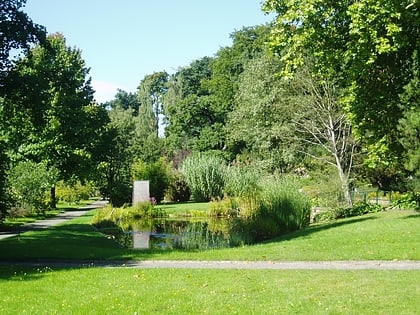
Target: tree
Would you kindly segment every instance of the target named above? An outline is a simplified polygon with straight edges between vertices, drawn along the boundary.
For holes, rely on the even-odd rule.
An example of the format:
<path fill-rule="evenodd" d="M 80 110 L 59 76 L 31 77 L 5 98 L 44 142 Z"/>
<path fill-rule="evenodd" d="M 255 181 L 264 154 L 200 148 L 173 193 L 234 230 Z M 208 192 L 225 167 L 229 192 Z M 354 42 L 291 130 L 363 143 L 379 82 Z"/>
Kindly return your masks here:
<path fill-rule="evenodd" d="M 97 168 L 98 178 L 97 180 L 100 191 L 104 196 L 109 198 L 111 203 L 115 206 L 119 206 L 131 201 L 131 168 L 136 158 L 136 152 L 135 148 L 136 138 L 136 124 L 132 109 L 125 110 L 118 107 L 109 112 L 110 121 L 105 128 L 104 136 L 101 148 L 101 153 L 99 158 Z"/>
<path fill-rule="evenodd" d="M 32 22 L 28 15 L 21 11 L 21 9 L 25 4 L 27 0 L 2 0 L 0 3 L 0 86 L 3 90 L 3 81 L 12 65 L 12 60 L 11 53 L 13 55 L 20 50 L 28 50 L 31 44 L 39 42 L 45 43 L 45 36 L 46 38 L 45 28 Z"/>
<path fill-rule="evenodd" d="M 173 156 L 179 152 L 192 150 L 194 143 L 200 136 L 201 129 L 208 124 L 207 121 L 209 115 L 208 110 L 200 102 L 200 98 L 208 95 L 208 91 L 202 86 L 202 82 L 212 77 L 210 64 L 213 58 L 205 57 L 201 59 L 193 61 L 188 67 L 181 68 L 175 75 L 171 76 L 168 82 L 168 89 L 164 99 L 164 112 L 167 125 L 165 131 L 167 148 Z"/>
<path fill-rule="evenodd" d="M 31 44 L 39 42 L 44 43 L 46 35 L 45 28 L 32 22 L 30 18 L 21 10 L 26 1 L 24 0 L 4 0 L 0 2 L 0 117 L 2 113 L 2 99 L 7 90 L 4 80 L 13 64 L 14 59 L 13 57 L 18 52 L 28 50 Z M 9 162 L 6 153 L 6 143 L 3 132 L 0 131 L 0 222 L 6 214 L 6 194 L 5 190 L 6 184 L 6 172 Z"/>
<path fill-rule="evenodd" d="M 136 116 L 138 115 L 138 111 L 139 109 L 140 103 L 138 99 L 137 93 L 130 93 L 120 89 L 118 89 L 116 94 L 114 100 L 107 102 L 103 105 L 107 108 L 111 110 L 113 109 L 120 108 L 125 109 L 123 110 L 132 109 L 133 111 L 133 115 Z"/>
<path fill-rule="evenodd" d="M 232 34 L 233 46 L 221 48 L 213 58 L 207 57 L 194 61 L 187 67 L 179 70 L 171 79 L 169 83 L 168 96 L 165 100 L 165 111 L 168 121 L 168 126 L 166 130 L 167 141 L 174 149 L 170 151 L 217 151 L 224 155 L 230 155 L 230 152 L 226 151 L 226 131 L 224 127 L 226 123 L 228 113 L 233 109 L 234 97 L 237 91 L 239 76 L 243 71 L 246 63 L 265 51 L 264 42 L 268 34 L 270 27 L 265 25 L 245 28 Z"/>
<path fill-rule="evenodd" d="M 60 171 L 60 179 L 68 179 L 75 176 L 83 179 L 89 172 L 90 159 L 93 153 L 90 148 L 96 143 L 103 121 L 96 120 L 105 117 L 98 106 L 92 103 L 93 99 L 93 90 L 87 77 L 89 70 L 85 65 L 79 50 L 67 47 L 64 38 L 60 33 L 48 36 L 48 49 L 41 46 L 35 46 L 25 57 L 18 61 L 6 81 L 10 89 L 5 96 L 2 111 L 3 125 L 10 146 L 11 154 L 15 161 L 28 159 L 37 162 L 43 162 L 50 167 L 54 167 Z"/>
<path fill-rule="evenodd" d="M 283 173 L 291 171 L 301 162 L 302 156 L 299 152 L 298 142 L 291 140 L 295 129 L 293 119 L 295 112 L 301 111 L 302 103 L 302 97 L 300 90 L 297 94 L 290 82 L 286 82 L 276 75 L 281 69 L 279 58 L 264 55 L 251 61 L 247 64 L 240 78 L 238 90 L 235 97 L 235 105 L 233 110 L 229 113 L 225 128 L 227 130 L 228 146 L 230 150 L 236 153 L 236 160 L 244 160 L 248 163 L 262 164 L 266 171 L 279 171 Z"/>
<path fill-rule="evenodd" d="M 280 0 L 265 0 L 263 8 L 267 11 L 275 11 L 278 15 L 270 41 L 271 49 L 282 57 L 285 65 L 281 73 L 285 76 L 292 76 L 304 62 L 307 56 L 314 58 L 314 68 L 325 77 L 333 78 L 340 88 L 345 88 L 347 92 L 340 101 L 348 112 L 353 126 L 353 130 L 359 137 L 366 153 L 366 165 L 376 165 L 376 170 L 396 168 L 398 173 L 399 164 L 393 159 L 399 160 L 403 154 L 397 130 L 398 121 L 403 117 L 405 109 L 401 107 L 400 97 L 404 88 L 415 76 L 412 65 L 419 47 L 420 37 L 420 20 L 419 5 L 417 1 L 379 0 L 339 1 L 308 0 L 302 1 Z M 372 163 L 368 160 L 377 158 L 382 164 Z"/>
<path fill-rule="evenodd" d="M 138 112 L 136 132 L 138 151 L 137 157 L 147 162 L 157 160 L 161 155 L 163 148 L 163 141 L 161 137 L 160 131 L 163 126 L 163 116 L 162 118 L 163 107 L 162 100 L 167 90 L 166 85 L 168 78 L 168 74 L 165 72 L 157 72 L 150 75 L 146 75 L 139 85 L 137 94 L 140 105 Z"/>
<path fill-rule="evenodd" d="M 308 72 L 303 72 L 296 77 L 303 94 L 307 94 L 305 107 L 299 111 L 294 119 L 297 128 L 295 136 L 298 141 L 303 142 L 307 149 L 303 153 L 333 166 L 336 170 L 341 183 L 341 189 L 347 206 L 352 206 L 350 179 L 356 154 L 357 143 L 352 136 L 352 128 L 345 112 L 339 104 L 339 92 L 334 83 L 316 76 Z M 308 147 L 313 146 L 320 149 L 320 153 L 314 155 Z"/>

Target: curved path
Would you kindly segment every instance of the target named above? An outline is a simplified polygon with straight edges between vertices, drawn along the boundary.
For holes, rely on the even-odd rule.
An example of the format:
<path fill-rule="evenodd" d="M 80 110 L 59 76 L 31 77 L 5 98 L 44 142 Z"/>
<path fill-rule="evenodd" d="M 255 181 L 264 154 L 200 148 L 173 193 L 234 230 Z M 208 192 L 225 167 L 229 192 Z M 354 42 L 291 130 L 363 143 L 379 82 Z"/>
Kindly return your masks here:
<path fill-rule="evenodd" d="M 420 270 L 420 261 L 402 261 L 398 260 L 388 261 L 369 260 L 333 261 L 199 261 L 157 260 L 137 261 L 139 260 L 123 261 L 102 261 L 44 260 L 30 262 L 6 261 L 0 262 L 0 266 L 12 265 L 19 266 L 35 267 L 44 266 L 60 268 L 80 268 L 93 267 L 116 268 L 122 267 L 129 268 L 142 268 L 146 269 L 157 268 L 186 269 L 245 269 L 260 270 L 264 269 L 281 270 L 318 270 L 322 269 L 339 270 L 361 270 L 365 269 L 388 270 Z M 100 200 L 89 205 L 73 210 L 62 213 L 53 218 L 36 222 L 22 227 L 18 230 L 10 232 L 0 232 L 0 240 L 9 237 L 14 236 L 29 231 L 43 229 L 53 226 L 82 215 L 91 209 L 103 207 L 108 201 Z"/>
<path fill-rule="evenodd" d="M 88 211 L 97 208 L 103 207 L 107 204 L 107 200 L 99 200 L 88 205 L 74 210 L 70 210 L 59 214 L 51 218 L 37 221 L 33 223 L 24 225 L 13 230 L 4 232 L 0 231 L 0 240 L 6 238 L 18 235 L 30 231 L 45 229 L 51 226 L 58 225 L 68 220 L 84 215 Z"/>

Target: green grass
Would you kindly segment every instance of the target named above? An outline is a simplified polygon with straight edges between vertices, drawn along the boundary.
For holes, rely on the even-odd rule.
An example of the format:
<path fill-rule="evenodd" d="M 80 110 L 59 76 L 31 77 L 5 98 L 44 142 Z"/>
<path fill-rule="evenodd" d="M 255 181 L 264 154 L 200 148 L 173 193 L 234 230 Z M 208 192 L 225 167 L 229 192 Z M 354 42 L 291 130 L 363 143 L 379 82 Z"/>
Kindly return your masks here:
<path fill-rule="evenodd" d="M 175 203 L 159 204 L 154 207 L 162 209 L 168 214 L 185 215 L 190 213 L 192 211 L 209 211 L 209 203 L 207 202 L 203 202 L 199 203 L 195 202 L 184 202 L 180 203 Z"/>
<path fill-rule="evenodd" d="M 412 211 L 389 211 L 345 219 L 334 222 L 316 225 L 310 227 L 261 244 L 233 248 L 219 249 L 204 251 L 180 251 L 132 250 L 121 248 L 112 240 L 108 239 L 94 229 L 90 224 L 94 212 L 92 211 L 85 216 L 70 221 L 64 224 L 40 231 L 26 233 L 16 237 L 0 240 L 0 260 L 31 260 L 40 258 L 49 259 L 165 259 L 179 260 L 183 259 L 200 260 L 280 260 L 284 261 L 303 260 L 391 260 L 395 259 L 404 260 L 420 260 L 419 244 L 420 234 L 419 225 L 420 213 Z"/>
<path fill-rule="evenodd" d="M 57 270 L 53 271 L 49 268 L 35 269 L 18 269 L 10 267 L 0 267 L 0 314 L 7 314 L 417 314 L 420 308 L 419 289 L 420 273 L 416 271 L 337 271 L 321 270 L 315 271 L 235 270 L 212 270 L 134 269 L 126 268 L 106 269 L 94 268 Z"/>
<path fill-rule="evenodd" d="M 418 270 L 407 271 L 385 270 L 258 270 L 182 269 L 88 268 L 52 269 L 48 267 L 30 268 L 10 265 L 0 267 L 0 314 L 417 314 L 420 308 L 419 293 L 420 274 Z M 237 260 L 315 260 L 366 259 L 420 259 L 418 246 L 420 213 L 412 211 L 392 211 L 351 218 L 314 226 L 259 245 L 199 252 L 181 252 L 135 251 L 122 248 L 93 229 L 90 224 L 94 211 L 90 211 L 87 215 L 43 231 L 29 232 L 16 237 L 0 240 L 0 260 L 16 259 L 31 260 L 39 258 L 59 259 L 178 259 Z"/>
<path fill-rule="evenodd" d="M 70 210 L 78 208 L 92 203 L 93 199 L 89 200 L 85 200 L 78 203 L 71 203 L 61 202 L 57 203 L 56 209 L 47 209 L 44 213 L 32 214 L 24 216 L 14 217 L 7 217 L 4 222 L 0 223 L 0 230 L 5 231 L 11 230 L 20 226 L 27 224 L 32 223 L 38 220 L 41 220 L 53 217 L 60 213 Z"/>

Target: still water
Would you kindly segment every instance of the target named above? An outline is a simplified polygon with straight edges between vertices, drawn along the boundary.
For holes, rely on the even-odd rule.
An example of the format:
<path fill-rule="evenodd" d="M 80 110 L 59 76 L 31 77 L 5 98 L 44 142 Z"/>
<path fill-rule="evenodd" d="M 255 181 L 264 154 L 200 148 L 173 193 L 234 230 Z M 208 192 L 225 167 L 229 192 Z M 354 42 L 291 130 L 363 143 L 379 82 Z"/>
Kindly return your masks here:
<path fill-rule="evenodd" d="M 163 250 L 178 249 L 187 249 L 185 250 L 219 248 L 236 246 L 241 243 L 240 238 L 231 231 L 232 222 L 231 219 L 187 219 L 183 218 L 179 219 L 159 219 L 139 220 L 131 222 L 128 228 L 115 230 L 110 233 L 121 245 L 127 248 L 140 249 L 159 249 Z"/>

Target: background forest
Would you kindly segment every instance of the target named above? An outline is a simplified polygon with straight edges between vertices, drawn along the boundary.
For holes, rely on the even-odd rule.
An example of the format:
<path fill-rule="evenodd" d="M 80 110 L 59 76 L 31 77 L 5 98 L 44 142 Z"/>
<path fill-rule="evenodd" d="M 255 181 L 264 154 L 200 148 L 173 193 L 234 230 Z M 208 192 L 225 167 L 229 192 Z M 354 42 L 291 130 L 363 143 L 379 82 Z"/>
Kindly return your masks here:
<path fill-rule="evenodd" d="M 21 10 L 25 1 L 7 0 L 0 3 L 0 127 L 0 218 L 5 218 L 13 208 L 41 212 L 47 205 L 54 207 L 56 199 L 73 200 L 98 191 L 116 206 L 131 202 L 132 179 L 150 179 L 153 197 L 160 201 L 208 200 L 228 195 L 237 179 L 249 184 L 248 192 L 252 191 L 252 183 L 260 178 L 293 176 L 297 178 L 303 191 L 311 197 L 312 206 L 323 207 L 351 206 L 354 188 L 371 187 L 403 193 L 409 201 L 418 202 L 420 159 L 420 105 L 419 58 L 420 26 L 419 5 L 416 1 L 374 0 L 325 2 L 321 1 L 301 1 L 298 8 L 295 1 L 266 0 L 263 5 L 264 11 L 276 13 L 277 17 L 271 24 L 245 27 L 232 33 L 232 46 L 220 48 L 214 56 L 207 56 L 180 67 L 172 75 L 165 71 L 152 73 L 139 80 L 137 92 L 119 91 L 111 102 L 96 104 L 89 77 L 89 70 L 77 48 L 68 47 L 63 34 L 47 34 L 43 27 L 34 23 Z M 213 176 L 206 193 L 195 188 L 203 169 L 208 169 Z M 230 169 L 217 178 L 215 170 Z M 194 167 L 202 171 L 194 173 Z"/>

